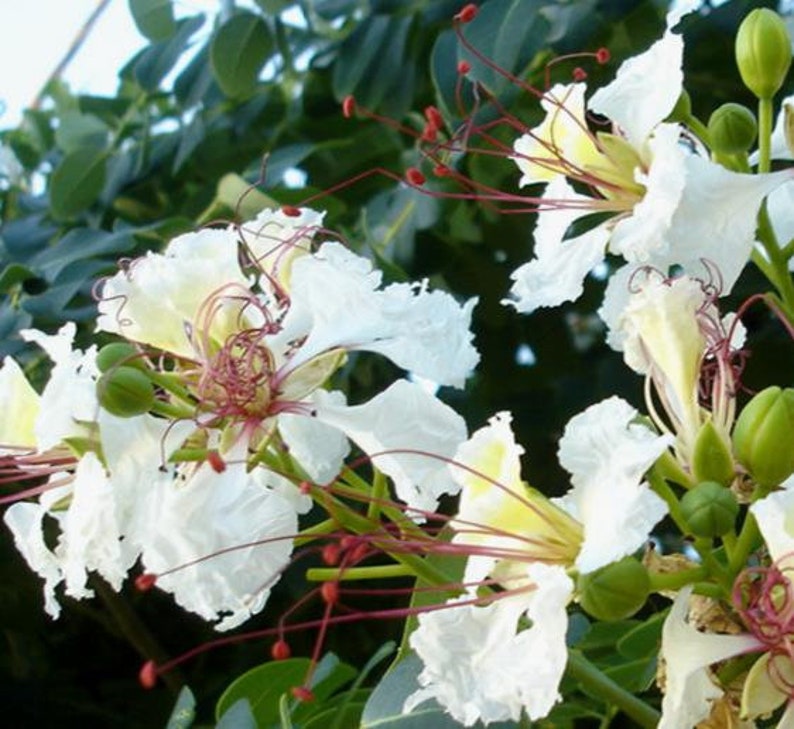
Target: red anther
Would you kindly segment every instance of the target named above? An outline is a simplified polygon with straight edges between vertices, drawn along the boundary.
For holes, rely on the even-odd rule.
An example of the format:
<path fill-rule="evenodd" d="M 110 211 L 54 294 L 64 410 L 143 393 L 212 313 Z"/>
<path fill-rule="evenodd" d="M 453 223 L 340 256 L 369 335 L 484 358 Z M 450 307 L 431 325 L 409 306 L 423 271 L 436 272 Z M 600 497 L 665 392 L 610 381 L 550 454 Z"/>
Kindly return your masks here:
<path fill-rule="evenodd" d="M 301 213 L 300 209 L 294 206 L 286 205 L 281 207 L 281 212 L 285 215 L 289 217 L 300 217 Z"/>
<path fill-rule="evenodd" d="M 421 135 L 421 140 L 428 142 L 434 142 L 437 140 L 437 136 L 438 128 L 433 124 L 429 122 L 425 126 Z"/>
<path fill-rule="evenodd" d="M 291 654 L 291 650 L 289 644 L 281 638 L 273 644 L 271 648 L 271 655 L 273 659 L 278 661 L 290 658 Z"/>
<path fill-rule="evenodd" d="M 441 177 L 450 176 L 451 172 L 450 168 L 445 165 L 441 164 L 437 164 L 433 169 L 434 176 Z"/>
<path fill-rule="evenodd" d="M 333 605 L 337 603 L 339 599 L 339 586 L 337 581 L 329 581 L 323 583 L 320 589 L 321 596 L 326 604 Z"/>
<path fill-rule="evenodd" d="M 598 63 L 602 65 L 608 63 L 611 58 L 611 52 L 606 47 L 600 47 L 596 52 L 595 56 Z"/>
<path fill-rule="evenodd" d="M 420 170 L 414 167 L 411 167 L 406 170 L 405 175 L 406 180 L 411 184 L 415 186 L 420 186 L 425 183 L 426 179 Z"/>
<path fill-rule="evenodd" d="M 217 473 L 223 473 L 226 469 L 226 463 L 216 450 L 210 450 L 207 454 L 207 461 L 213 470 Z"/>
<path fill-rule="evenodd" d="M 444 125 L 444 120 L 440 112 L 436 107 L 432 105 L 425 108 L 424 112 L 425 116 L 429 123 L 439 129 Z"/>
<path fill-rule="evenodd" d="M 454 19 L 462 23 L 469 23 L 475 18 L 478 12 L 478 7 L 473 3 L 469 3 L 460 10 L 458 14 L 454 16 Z"/>
<path fill-rule="evenodd" d="M 587 73 L 584 69 L 580 67 L 573 68 L 572 75 L 573 79 L 578 82 L 583 81 L 587 78 Z"/>
<path fill-rule="evenodd" d="M 312 484 L 308 481 L 302 481 L 299 485 L 299 490 L 301 494 L 305 495 L 309 495 L 311 491 Z"/>
<path fill-rule="evenodd" d="M 306 703 L 314 701 L 315 697 L 311 690 L 304 686 L 296 686 L 291 689 L 291 692 L 294 697 L 300 701 Z"/>
<path fill-rule="evenodd" d="M 348 535 L 341 538 L 340 542 L 340 546 L 342 550 L 346 551 L 356 546 L 361 541 L 356 537 Z"/>
<path fill-rule="evenodd" d="M 468 74 L 471 69 L 471 64 L 464 60 L 460 60 L 457 65 L 457 71 L 460 75 L 464 75 Z"/>
<path fill-rule="evenodd" d="M 354 114 L 356 109 L 356 105 L 355 98 L 351 95 L 347 95 L 344 99 L 342 103 L 342 110 L 344 118 L 351 118 Z"/>
<path fill-rule="evenodd" d="M 157 681 L 157 667 L 155 661 L 149 660 L 143 664 L 139 672 L 139 682 L 143 688 L 150 689 L 154 687 Z"/>
<path fill-rule="evenodd" d="M 365 542 L 361 542 L 351 550 L 349 559 L 351 564 L 355 564 L 359 562 L 365 558 L 369 553 L 369 545 Z"/>
<path fill-rule="evenodd" d="M 335 566 L 339 563 L 341 552 L 340 546 L 335 543 L 329 543 L 322 548 L 322 559 L 325 564 L 329 566 Z"/>
<path fill-rule="evenodd" d="M 136 589 L 141 592 L 149 591 L 155 584 L 157 580 L 157 575 L 150 573 L 143 573 L 135 578 L 134 584 Z"/>

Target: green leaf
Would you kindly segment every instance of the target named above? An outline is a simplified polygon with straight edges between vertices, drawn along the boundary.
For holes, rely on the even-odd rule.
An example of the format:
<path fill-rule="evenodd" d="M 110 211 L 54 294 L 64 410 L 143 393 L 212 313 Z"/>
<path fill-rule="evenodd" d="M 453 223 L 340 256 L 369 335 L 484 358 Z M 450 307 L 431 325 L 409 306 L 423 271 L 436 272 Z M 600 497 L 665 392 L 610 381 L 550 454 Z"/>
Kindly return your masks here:
<path fill-rule="evenodd" d="M 228 96 L 234 98 L 243 98 L 251 95 L 255 91 L 258 75 L 265 62 L 271 55 L 275 45 L 271 31 L 262 18 L 250 12 L 244 12 L 236 15 L 220 27 L 211 43 L 210 54 L 211 66 L 216 79 L 223 92 Z"/>
<path fill-rule="evenodd" d="M 187 729 L 192 726 L 195 715 L 195 699 L 193 694 L 189 688 L 186 686 L 181 690 L 176 703 L 169 718 L 166 729 Z"/>
<path fill-rule="evenodd" d="M 102 151 L 86 148 L 67 154 L 54 171 L 50 179 L 50 203 L 53 217 L 60 220 L 66 220 L 74 217 L 88 208 L 95 202 L 101 193 L 104 185 L 106 172 L 106 154 Z"/>
<path fill-rule="evenodd" d="M 311 667 L 311 661 L 303 658 L 294 658 L 261 665 L 245 673 L 230 684 L 219 700 L 216 706 L 216 717 L 220 718 L 234 704 L 244 698 L 249 704 L 258 727 L 262 728 L 279 723 L 279 703 L 281 695 L 290 691 L 293 687 L 302 685 Z M 317 700 L 321 701 L 355 676 L 355 670 L 346 664 L 340 663 L 334 654 L 326 654 L 314 670 L 311 688 Z"/>
<path fill-rule="evenodd" d="M 416 66 L 408 51 L 408 39 L 413 20 L 412 16 L 373 15 L 362 22 L 343 44 L 334 67 L 333 84 L 334 95 L 339 99 L 352 93 L 361 105 L 370 108 L 382 108 L 385 113 L 399 117 L 410 107 L 413 97 Z"/>
<path fill-rule="evenodd" d="M 623 635 L 616 645 L 619 653 L 626 658 L 631 659 L 647 658 L 658 653 L 661 640 L 662 625 L 668 613 L 664 611 L 652 616 L 647 620 Z"/>
<path fill-rule="evenodd" d="M 136 25 L 140 33 L 151 41 L 162 41 L 173 35 L 177 27 L 174 16 L 174 12 L 171 0 L 129 0 L 129 7 Z"/>
<path fill-rule="evenodd" d="M 84 114 L 74 111 L 68 111 L 61 116 L 58 127 L 55 133 L 55 140 L 58 147 L 68 153 L 84 148 L 91 148 L 100 149 L 106 146 L 108 138 L 108 127 L 98 118 L 91 114 Z"/>
<path fill-rule="evenodd" d="M 216 729 L 259 729 L 260 726 L 255 718 L 248 700 L 243 697 L 232 704 L 223 714 L 216 725 Z"/>
<path fill-rule="evenodd" d="M 200 14 L 177 22 L 177 32 L 167 40 L 155 43 L 144 49 L 132 62 L 133 76 L 143 89 L 149 91 L 156 91 L 164 78 L 174 67 L 183 53 L 187 50 L 192 35 L 200 28 L 204 21 L 204 17 Z"/>
<path fill-rule="evenodd" d="M 0 274 L 0 293 L 7 294 L 10 289 L 23 282 L 36 277 L 36 274 L 27 267 L 17 263 L 11 263 L 4 268 Z"/>
<path fill-rule="evenodd" d="M 294 4 L 294 0 L 255 0 L 256 3 L 264 12 L 275 15 Z"/>

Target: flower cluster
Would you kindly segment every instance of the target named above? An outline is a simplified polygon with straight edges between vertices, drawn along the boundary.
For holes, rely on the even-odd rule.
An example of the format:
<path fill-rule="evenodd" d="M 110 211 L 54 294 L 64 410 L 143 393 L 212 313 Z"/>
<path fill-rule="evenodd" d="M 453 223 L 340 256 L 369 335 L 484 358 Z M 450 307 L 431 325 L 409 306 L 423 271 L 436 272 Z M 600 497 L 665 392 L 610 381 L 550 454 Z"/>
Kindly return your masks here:
<path fill-rule="evenodd" d="M 781 19 L 770 10 L 751 12 L 738 32 L 737 59 L 744 82 L 759 100 L 759 114 L 726 103 L 705 126 L 693 116 L 684 90 L 682 25 L 692 6 L 668 14 L 664 34 L 647 51 L 622 63 L 611 83 L 590 93 L 581 73 L 542 92 L 502 72 L 537 97 L 542 121 L 530 128 L 491 99 L 515 137 L 506 148 L 474 112 L 455 129 L 431 106 L 416 145 L 423 162 L 473 200 L 510 202 L 536 214 L 533 258 L 516 269 L 502 305 L 523 314 L 579 299 L 586 278 L 609 254 L 605 297 L 599 313 L 608 330 L 605 340 L 644 381 L 644 412 L 612 395 L 571 418 L 558 441 L 558 461 L 571 483 L 562 497 L 550 498 L 521 479 L 524 449 L 515 439 L 510 411 L 498 412 L 470 435 L 464 418 L 418 382 L 463 389 L 479 360 L 470 326 L 476 298 L 462 303 L 426 282 L 392 283 L 309 208 L 264 209 L 253 221 L 183 234 L 97 284 L 96 336 L 105 346 L 74 350 L 74 324 L 52 335 L 29 329 L 21 334 L 52 360 L 50 377 L 39 395 L 12 357 L 0 368 L 0 451 L 5 482 L 30 485 L 14 495 L 4 517 L 19 550 L 44 581 L 45 610 L 57 618 L 60 594 L 89 598 L 92 572 L 118 590 L 133 570 L 142 589 L 155 585 L 220 630 L 235 628 L 262 609 L 283 572 L 312 548 L 326 566 L 309 570 L 326 609 L 318 627 L 364 616 L 343 605 L 341 582 L 395 576 L 416 578 L 415 602 L 379 614 L 412 619 L 399 661 L 419 666 L 398 704 L 404 715 L 438 706 L 458 723 L 536 720 L 552 715 L 567 690 L 599 695 L 644 727 L 750 726 L 771 716 L 780 728 L 794 726 L 794 390 L 773 385 L 747 398 L 741 385 L 748 335 L 740 320 L 749 306 L 763 303 L 794 339 L 794 286 L 789 270 L 793 248 L 790 98 L 772 130 L 772 105 L 791 63 L 791 44 Z M 609 624 L 632 617 L 659 637 L 657 682 L 664 698 L 644 703 L 594 665 L 577 646 L 572 617 Z M 352 405 L 339 383 L 359 352 L 379 354 L 407 374 L 370 399 Z M 488 145 L 519 174 L 516 189 L 501 192 L 464 177 L 465 161 Z M 772 286 L 725 315 L 722 301 L 751 261 Z M 478 15 L 470 4 L 455 17 L 459 40 L 472 52 L 465 29 Z M 418 166 L 405 173 L 408 184 L 434 194 Z M 289 657 L 282 620 L 272 655 Z M 293 692 L 302 701 L 312 698 L 308 680 Z M 169 667 L 148 665 L 144 683 Z M 356 113 L 355 101 L 345 100 L 344 116 Z M 359 565 L 377 554 L 378 565 Z"/>

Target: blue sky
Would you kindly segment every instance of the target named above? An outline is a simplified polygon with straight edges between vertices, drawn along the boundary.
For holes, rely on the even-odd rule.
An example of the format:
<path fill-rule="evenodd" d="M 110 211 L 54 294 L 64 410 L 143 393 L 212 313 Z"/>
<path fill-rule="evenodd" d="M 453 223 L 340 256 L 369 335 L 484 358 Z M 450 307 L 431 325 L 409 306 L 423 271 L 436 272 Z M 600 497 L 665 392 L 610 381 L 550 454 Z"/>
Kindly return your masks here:
<path fill-rule="evenodd" d="M 64 55 L 79 29 L 97 6 L 100 0 L 24 0 L 20 2 L 0 0 L 0 97 L 5 107 L 0 119 L 0 128 L 15 126 L 20 120 L 21 110 L 33 100 L 45 81 Z M 111 95 L 116 87 L 116 72 L 146 42 L 137 32 L 128 9 L 127 0 L 112 0 L 64 76 L 76 91 Z M 179 16 L 218 9 L 221 0 L 177 0 L 174 4 Z"/>

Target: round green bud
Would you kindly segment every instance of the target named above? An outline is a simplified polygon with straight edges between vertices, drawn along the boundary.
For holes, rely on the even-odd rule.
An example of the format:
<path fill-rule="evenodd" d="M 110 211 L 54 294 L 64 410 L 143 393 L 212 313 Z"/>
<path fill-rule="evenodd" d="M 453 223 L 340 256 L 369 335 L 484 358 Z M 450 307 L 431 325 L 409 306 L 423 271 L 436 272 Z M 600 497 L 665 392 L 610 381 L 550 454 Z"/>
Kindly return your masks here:
<path fill-rule="evenodd" d="M 749 109 L 739 104 L 733 103 L 725 103 L 713 112 L 709 119 L 708 128 L 711 145 L 714 151 L 726 154 L 744 154 L 753 146 L 757 137 L 758 127 L 755 117 Z"/>
<path fill-rule="evenodd" d="M 140 353 L 134 346 L 126 342 L 116 342 L 105 345 L 97 352 L 96 362 L 98 369 L 102 372 L 106 372 L 115 367 L 120 366 L 125 366 L 134 367 L 139 366 Z"/>
<path fill-rule="evenodd" d="M 690 96 L 686 90 L 682 89 L 682 90 L 675 105 L 669 114 L 665 121 L 670 122 L 687 122 L 690 118 L 692 113 Z"/>
<path fill-rule="evenodd" d="M 794 389 L 771 386 L 760 392 L 744 407 L 735 424 L 733 434 L 733 445 L 736 458 L 747 470 L 756 483 L 765 488 L 770 488 L 778 485 L 794 472 L 794 449 L 791 445 L 794 441 Z"/>
<path fill-rule="evenodd" d="M 713 481 L 705 481 L 700 483 L 685 494 L 680 503 L 683 516 L 687 523 L 692 534 L 698 537 L 716 537 L 724 535 L 734 528 L 739 511 L 739 505 L 733 493 L 727 488 L 721 484 Z"/>
<path fill-rule="evenodd" d="M 791 40 L 783 19 L 773 10 L 766 8 L 757 8 L 750 12 L 742 22 L 737 33 L 735 44 L 736 60 L 743 82 L 759 99 L 771 99 L 783 84 L 792 60 Z"/>
<path fill-rule="evenodd" d="M 650 592 L 650 581 L 646 568 L 638 561 L 632 557 L 625 557 L 619 561 L 579 577 L 577 584 L 580 605 L 589 614 L 598 620 L 611 621 L 624 619 L 633 615 L 643 606 Z"/>
<path fill-rule="evenodd" d="M 149 411 L 154 404 L 155 398 L 154 386 L 142 371 L 126 366 L 120 366 L 110 370 L 101 376 L 97 384 L 97 395 L 100 405 L 111 414 L 121 417 L 130 417 L 143 414 Z"/>

